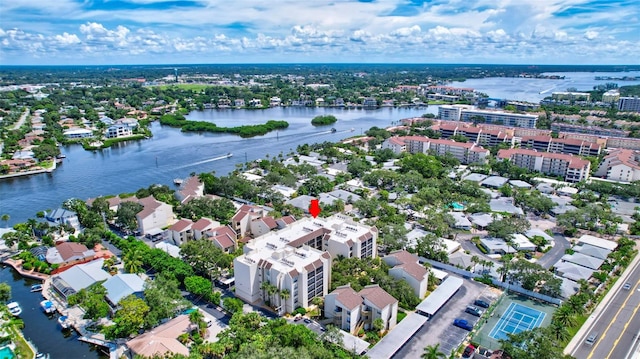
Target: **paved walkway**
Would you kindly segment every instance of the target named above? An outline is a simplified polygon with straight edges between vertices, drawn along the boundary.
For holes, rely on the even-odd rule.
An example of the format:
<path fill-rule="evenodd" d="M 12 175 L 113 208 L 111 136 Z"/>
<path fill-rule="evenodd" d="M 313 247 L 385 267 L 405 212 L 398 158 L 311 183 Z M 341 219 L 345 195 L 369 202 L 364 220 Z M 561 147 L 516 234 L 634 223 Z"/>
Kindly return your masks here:
<path fill-rule="evenodd" d="M 33 279 L 45 281 L 50 277 L 49 275 L 37 272 L 33 270 L 24 270 L 22 267 L 23 260 L 5 259 L 4 263 L 9 265 L 17 271 L 23 276 Z"/>

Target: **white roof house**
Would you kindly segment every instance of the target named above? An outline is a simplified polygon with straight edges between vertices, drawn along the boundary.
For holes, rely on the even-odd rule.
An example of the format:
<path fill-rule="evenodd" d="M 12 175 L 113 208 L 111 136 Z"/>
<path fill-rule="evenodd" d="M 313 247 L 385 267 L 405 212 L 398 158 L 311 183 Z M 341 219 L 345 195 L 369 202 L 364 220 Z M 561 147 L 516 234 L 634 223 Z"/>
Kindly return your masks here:
<path fill-rule="evenodd" d="M 598 270 L 603 263 L 604 263 L 604 259 L 595 258 L 581 253 L 575 253 L 571 254 L 565 254 L 561 259 L 562 261 L 569 262 L 594 270 Z"/>
<path fill-rule="evenodd" d="M 554 266 L 557 274 L 565 278 L 570 279 L 577 282 L 581 279 L 587 280 L 593 275 L 594 270 L 569 262 L 564 262 L 560 261 Z"/>
<path fill-rule="evenodd" d="M 70 295 L 78 292 L 82 289 L 86 288 L 97 282 L 105 280 L 111 277 L 107 272 L 102 269 L 104 262 L 104 258 L 100 258 L 84 264 L 77 265 L 59 274 L 52 276 L 52 285 L 56 291 L 66 298 Z"/>
<path fill-rule="evenodd" d="M 132 294 L 141 295 L 144 289 L 145 281 L 136 274 L 125 273 L 123 274 L 118 274 L 110 278 L 102 284 L 108 292 L 106 296 L 109 302 L 114 306 L 118 304 L 121 299 Z"/>
<path fill-rule="evenodd" d="M 449 212 L 448 214 L 452 216 L 454 218 L 455 222 L 454 227 L 460 229 L 470 230 L 472 226 L 472 223 L 468 220 L 464 214 L 465 213 L 457 212 Z"/>
<path fill-rule="evenodd" d="M 485 238 L 480 238 L 480 242 L 483 247 L 491 254 L 499 254 L 514 253 L 518 252 L 514 248 L 509 245 L 502 239 L 490 237 L 483 237 Z"/>
<path fill-rule="evenodd" d="M 523 215 L 523 210 L 515 205 L 512 198 L 500 198 L 496 199 L 491 199 L 489 204 L 492 212 L 502 212 L 519 215 Z"/>
<path fill-rule="evenodd" d="M 537 246 L 530 242 L 528 238 L 525 235 L 518 233 L 517 234 L 513 234 L 512 239 L 515 248 L 516 248 L 520 251 L 535 251 L 536 247 Z"/>
<path fill-rule="evenodd" d="M 577 245 L 572 248 L 576 252 L 580 253 L 596 258 L 602 259 L 606 259 L 611 252 L 612 251 L 604 248 L 598 247 L 588 244 L 580 244 L 582 245 Z"/>
<path fill-rule="evenodd" d="M 577 245 L 586 244 L 606 249 L 612 251 L 616 249 L 618 245 L 617 242 L 612 241 L 600 238 L 590 235 L 584 235 L 579 238 Z"/>

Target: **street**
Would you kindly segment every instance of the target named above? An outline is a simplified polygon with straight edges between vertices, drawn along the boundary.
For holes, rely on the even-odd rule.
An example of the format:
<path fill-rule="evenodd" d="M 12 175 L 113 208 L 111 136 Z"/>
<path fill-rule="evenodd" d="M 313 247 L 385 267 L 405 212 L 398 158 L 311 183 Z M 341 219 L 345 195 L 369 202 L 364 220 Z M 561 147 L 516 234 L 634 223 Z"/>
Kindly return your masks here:
<path fill-rule="evenodd" d="M 634 337 L 640 330 L 640 266 L 637 262 L 627 278 L 621 278 L 612 289 L 616 291 L 612 299 L 600 314 L 592 314 L 597 316 L 593 325 L 585 333 L 583 337 L 570 354 L 577 359 L 623 359 L 635 341 Z M 591 347 L 583 342 L 588 336 L 598 333 L 596 341 Z M 626 282 L 630 284 L 630 289 L 622 288 Z"/>
<path fill-rule="evenodd" d="M 570 242 L 562 235 L 554 233 L 554 246 L 537 261 L 538 264 L 547 269 L 555 265 L 558 260 L 565 254 L 566 249 L 570 248 L 571 246 Z"/>

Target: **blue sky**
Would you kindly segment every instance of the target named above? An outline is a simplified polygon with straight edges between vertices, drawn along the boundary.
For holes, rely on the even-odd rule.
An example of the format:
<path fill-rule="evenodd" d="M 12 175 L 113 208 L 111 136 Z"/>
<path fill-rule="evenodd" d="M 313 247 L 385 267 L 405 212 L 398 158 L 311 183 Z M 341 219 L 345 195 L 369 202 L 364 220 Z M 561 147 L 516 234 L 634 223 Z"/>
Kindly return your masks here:
<path fill-rule="evenodd" d="M 12 0 L 0 2 L 0 64 L 139 64 L 204 63 L 306 63 L 313 62 L 440 63 L 563 64 L 640 64 L 640 7 L 637 0 L 331 0 L 232 0 Z"/>

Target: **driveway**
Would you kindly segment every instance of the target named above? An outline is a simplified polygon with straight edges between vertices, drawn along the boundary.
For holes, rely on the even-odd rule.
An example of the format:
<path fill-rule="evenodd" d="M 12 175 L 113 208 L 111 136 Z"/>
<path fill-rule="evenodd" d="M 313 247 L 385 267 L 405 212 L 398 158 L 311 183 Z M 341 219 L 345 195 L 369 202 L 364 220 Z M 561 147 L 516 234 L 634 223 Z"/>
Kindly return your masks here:
<path fill-rule="evenodd" d="M 554 246 L 536 262 L 547 269 L 551 267 L 565 254 L 566 250 L 571 247 L 571 243 L 562 235 L 558 234 L 554 234 Z"/>

